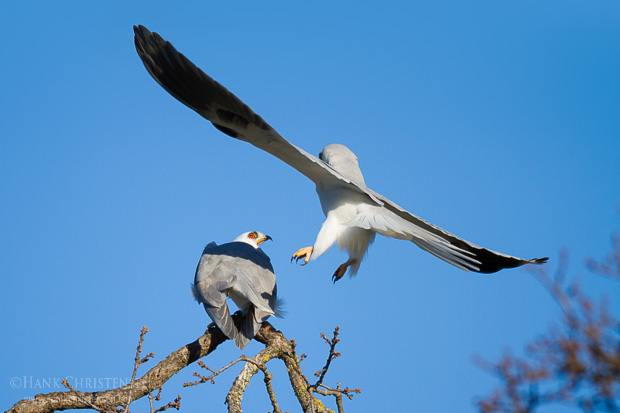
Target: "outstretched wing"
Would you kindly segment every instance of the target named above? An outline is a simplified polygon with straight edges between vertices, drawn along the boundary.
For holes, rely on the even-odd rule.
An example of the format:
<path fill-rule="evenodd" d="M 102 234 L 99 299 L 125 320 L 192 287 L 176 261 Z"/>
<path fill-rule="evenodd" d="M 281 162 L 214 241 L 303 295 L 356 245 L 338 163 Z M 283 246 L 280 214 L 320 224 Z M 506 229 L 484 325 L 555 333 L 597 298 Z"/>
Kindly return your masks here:
<path fill-rule="evenodd" d="M 414 215 L 378 193 L 374 192 L 375 197 L 383 201 L 383 206 L 377 207 L 368 205 L 359 208 L 357 217 L 350 221 L 347 225 L 360 227 L 366 229 L 371 229 L 383 235 L 403 239 L 408 239 L 423 249 L 443 260 L 464 270 L 485 273 L 492 273 L 507 268 L 514 268 L 528 263 L 537 264 L 545 263 L 549 258 L 524 259 L 504 254 L 481 247 L 457 236 Z"/>
<path fill-rule="evenodd" d="M 247 142 L 273 155 L 294 168 L 316 183 L 322 183 L 335 186 L 342 185 L 357 192 L 366 193 L 374 202 L 381 203 L 367 188 L 358 186 L 315 156 L 292 144 L 282 137 L 265 121 L 231 92 L 203 72 L 188 59 L 160 36 L 141 26 L 134 26 L 136 49 L 146 68 L 155 80 L 175 98 L 211 122 L 217 129 L 230 136 Z"/>
<path fill-rule="evenodd" d="M 173 96 L 211 122 L 219 130 L 230 136 L 247 142 L 279 158 L 315 182 L 331 187 L 341 187 L 367 195 L 374 203 L 385 208 L 407 223 L 393 228 L 397 232 L 401 232 L 400 226 L 406 227 L 411 241 L 432 254 L 462 269 L 488 273 L 529 263 L 544 263 L 548 258 L 526 260 L 499 253 L 477 246 L 417 217 L 363 185 L 359 185 L 339 173 L 316 157 L 290 143 L 282 137 L 266 122 L 233 94 L 198 68 L 168 42 L 142 26 L 134 27 L 136 49 L 146 68 L 156 81 Z M 348 225 L 372 228 L 381 233 L 382 224 L 377 224 L 383 217 L 361 216 Z"/>

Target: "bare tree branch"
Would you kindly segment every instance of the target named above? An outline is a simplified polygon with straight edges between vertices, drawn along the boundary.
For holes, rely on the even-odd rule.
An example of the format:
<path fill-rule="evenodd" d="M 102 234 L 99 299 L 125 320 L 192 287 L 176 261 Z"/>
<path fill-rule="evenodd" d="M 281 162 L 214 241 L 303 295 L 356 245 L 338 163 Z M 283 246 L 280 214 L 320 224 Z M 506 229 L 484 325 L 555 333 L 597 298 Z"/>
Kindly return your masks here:
<path fill-rule="evenodd" d="M 594 273 L 617 280 L 620 280 L 620 234 L 615 232 L 612 236 L 612 251 L 606 255 L 604 259 L 600 260 L 597 260 L 591 257 L 586 257 L 585 264 L 588 269 Z"/>
<path fill-rule="evenodd" d="M 201 379 L 193 383 L 185 383 L 184 386 L 190 386 L 209 381 L 213 383 L 213 378 L 228 368 L 241 361 L 246 363 L 233 385 L 226 399 L 229 412 L 241 412 L 241 402 L 243 394 L 250 380 L 259 370 L 263 372 L 266 389 L 275 413 L 281 413 L 272 385 L 273 377 L 266 367 L 266 363 L 276 357 L 284 362 L 294 392 L 304 412 L 333 412 L 314 397 L 313 393 L 335 396 L 339 412 L 343 412 L 342 403 L 342 395 L 352 398 L 352 393 L 360 393 L 359 389 L 340 388 L 332 389 L 320 383 L 325 376 L 331 360 L 340 355 L 334 351 L 337 340 L 338 328 L 334 333 L 334 337 L 331 342 L 322 335 L 330 347 L 330 353 L 325 367 L 320 372 L 319 382 L 312 387 L 300 368 L 301 359 L 297 357 L 294 341 L 290 341 L 281 333 L 265 322 L 254 339 L 267 346 L 253 358 L 242 356 L 221 369 L 216 371 L 205 366 L 199 359 L 209 354 L 227 339 L 217 327 L 211 327 L 200 338 L 172 353 L 141 377 L 136 380 L 137 368 L 148 360 L 153 354 L 140 358 L 144 336 L 148 330 L 145 326 L 142 330 L 134 361 L 134 370 L 130 384 L 119 388 L 98 392 L 80 392 L 75 390 L 66 382 L 69 392 L 57 392 L 37 395 L 34 399 L 21 400 L 8 410 L 9 413 L 50 412 L 58 410 L 81 409 L 93 409 L 100 412 L 129 413 L 129 403 L 148 395 L 151 413 L 160 412 L 170 408 L 179 409 L 181 396 L 156 410 L 153 405 L 153 400 L 159 400 L 162 386 L 175 374 L 195 361 L 213 374 L 206 377 L 194 372 L 194 375 Z M 241 318 L 235 315 L 235 323 L 241 322 Z M 156 389 L 160 389 L 156 397 L 151 393 Z"/>
<path fill-rule="evenodd" d="M 553 278 L 550 275 L 546 267 L 542 266 L 529 266 L 526 270 L 530 272 L 543 286 L 560 306 L 565 315 L 570 318 L 576 317 L 575 311 L 571 299 L 567 294 L 567 290 L 564 284 L 568 268 L 569 256 L 568 252 L 564 249 L 561 249 L 557 268 Z"/>
<path fill-rule="evenodd" d="M 128 385 L 119 388 L 98 392 L 56 392 L 36 395 L 33 399 L 25 399 L 18 402 L 6 412 L 11 413 L 49 413 L 59 410 L 93 408 L 99 411 L 115 411 L 118 406 L 123 406 L 131 393 L 134 401 L 149 394 L 152 390 L 160 387 L 174 375 L 185 367 L 215 350 L 217 346 L 227 339 L 219 329 L 211 328 L 195 341 L 184 346 L 172 353 L 141 377 Z"/>
<path fill-rule="evenodd" d="M 84 393 L 78 391 L 73 388 L 69 383 L 67 379 L 62 379 L 62 385 L 68 389 L 71 394 L 75 395 L 78 400 L 85 406 L 102 413 L 114 412 L 108 409 L 103 409 L 93 404 L 85 397 L 84 398 Z"/>
<path fill-rule="evenodd" d="M 265 382 L 270 400 L 274 409 L 274 413 L 283 413 L 279 407 L 271 384 L 273 379 L 271 374 L 266 368 L 265 363 L 276 357 L 274 352 L 272 352 L 268 343 L 267 347 L 254 357 L 250 358 L 243 356 L 241 358 L 246 364 L 234 382 L 227 396 L 226 401 L 229 412 L 241 412 L 241 402 L 243 393 L 252 378 L 259 370 L 263 372 L 265 376 Z"/>
<path fill-rule="evenodd" d="M 562 252 L 558 269 L 552 278 L 544 268 L 531 271 L 560 306 L 565 316 L 560 324 L 526 346 L 525 357 L 516 357 L 507 352 L 498 362 L 492 363 L 481 360 L 476 361 L 482 368 L 500 379 L 501 387 L 493 391 L 490 396 L 478 400 L 478 406 L 481 412 L 533 412 L 545 405 L 557 403 L 578 408 L 584 412 L 620 412 L 620 337 L 617 320 L 609 314 L 607 302 L 603 300 L 597 303 L 586 296 L 576 283 L 566 286 L 567 253 Z M 620 244 L 615 237 L 613 254 L 609 255 L 606 262 L 591 262 L 588 266 L 592 271 L 607 272 L 611 277 L 614 260 L 620 263 Z"/>

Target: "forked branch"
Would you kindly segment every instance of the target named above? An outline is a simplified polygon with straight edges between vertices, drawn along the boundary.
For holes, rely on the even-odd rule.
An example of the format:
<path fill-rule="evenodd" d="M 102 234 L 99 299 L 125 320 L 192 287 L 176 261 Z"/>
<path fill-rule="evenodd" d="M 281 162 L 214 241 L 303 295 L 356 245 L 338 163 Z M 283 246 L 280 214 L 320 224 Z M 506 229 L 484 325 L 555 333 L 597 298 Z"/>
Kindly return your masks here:
<path fill-rule="evenodd" d="M 193 383 L 184 383 L 185 387 L 207 382 L 214 383 L 214 378 L 222 372 L 239 362 L 244 362 L 245 365 L 233 384 L 226 400 L 229 412 L 241 412 L 241 399 L 250 379 L 260 370 L 263 374 L 267 392 L 275 413 L 281 413 L 272 384 L 273 376 L 267 369 L 266 363 L 276 357 L 284 362 L 292 388 L 304 412 L 332 412 L 314 397 L 314 393 L 335 397 L 339 412 L 343 412 L 342 401 L 343 394 L 351 399 L 353 393 L 360 393 L 359 389 L 340 388 L 340 384 L 333 390 L 322 383 L 332 360 L 340 355 L 335 352 L 338 330 L 334 331 L 334 337 L 331 341 L 322 336 L 330 346 L 328 360 L 324 368 L 316 375 L 320 378 L 312 387 L 300 367 L 301 358 L 296 355 L 294 341 L 290 341 L 281 333 L 265 322 L 254 339 L 266 345 L 264 349 L 252 358 L 242 356 L 221 369 L 216 371 L 207 367 L 199 359 L 213 352 L 219 345 L 227 339 L 218 328 L 212 327 L 195 341 L 175 351 L 142 376 L 136 379 L 138 367 L 154 356 L 152 353 L 140 358 L 145 334 L 149 330 L 143 327 L 134 360 L 134 369 L 131 382 L 126 386 L 99 392 L 80 392 L 74 389 L 66 381 L 65 385 L 70 391 L 40 394 L 31 399 L 21 400 L 8 410 L 9 413 L 50 412 L 73 409 L 92 409 L 100 412 L 129 413 L 129 404 L 145 396 L 149 398 L 151 413 L 159 412 L 171 408 L 179 409 L 181 396 L 156 409 L 152 401 L 159 401 L 162 386 L 175 374 L 187 366 L 197 361 L 204 368 L 212 373 L 208 376 L 193 374 L 200 379 Z M 235 316 L 235 322 L 241 322 L 239 318 Z M 157 396 L 152 394 L 154 390 L 158 390 Z"/>

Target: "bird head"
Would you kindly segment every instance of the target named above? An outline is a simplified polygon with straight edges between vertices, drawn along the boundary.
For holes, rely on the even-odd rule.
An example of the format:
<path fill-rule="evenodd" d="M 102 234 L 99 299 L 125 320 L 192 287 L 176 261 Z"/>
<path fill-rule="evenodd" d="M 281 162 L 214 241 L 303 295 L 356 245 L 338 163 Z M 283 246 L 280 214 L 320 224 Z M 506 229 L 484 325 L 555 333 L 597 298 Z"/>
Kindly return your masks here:
<path fill-rule="evenodd" d="M 268 240 L 273 239 L 271 237 L 262 233 L 258 231 L 253 231 L 251 232 L 247 232 L 240 235 L 233 241 L 238 242 L 244 242 L 254 247 L 255 248 L 259 248 L 262 243 Z"/>

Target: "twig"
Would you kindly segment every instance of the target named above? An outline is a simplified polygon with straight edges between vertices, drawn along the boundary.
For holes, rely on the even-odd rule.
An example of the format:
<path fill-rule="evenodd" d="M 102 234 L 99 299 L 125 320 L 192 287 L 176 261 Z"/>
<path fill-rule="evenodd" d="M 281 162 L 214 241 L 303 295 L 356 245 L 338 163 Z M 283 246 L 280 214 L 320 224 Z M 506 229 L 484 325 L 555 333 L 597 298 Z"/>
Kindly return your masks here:
<path fill-rule="evenodd" d="M 337 408 L 339 413 L 344 413 L 344 408 L 342 400 L 343 395 L 347 396 L 349 400 L 352 400 L 353 396 L 354 395 L 350 393 L 361 393 L 361 389 L 350 389 L 347 387 L 341 390 L 341 383 L 337 383 L 337 387 L 334 389 L 326 386 L 322 384 L 314 390 L 318 393 L 324 396 L 334 396 L 336 399 Z"/>
<path fill-rule="evenodd" d="M 324 340 L 330 347 L 330 349 L 327 360 L 325 366 L 318 372 L 314 376 L 319 377 L 318 381 L 311 387 L 316 389 L 320 385 L 321 385 L 328 370 L 332 360 L 340 356 L 340 353 L 335 352 L 335 348 L 340 339 L 336 337 L 338 337 L 339 333 L 339 326 L 336 326 L 333 334 L 333 338 L 330 340 L 327 339 L 324 333 L 321 333 L 321 336 Z"/>
<path fill-rule="evenodd" d="M 262 367 L 258 366 L 264 374 L 264 380 L 269 397 L 271 402 L 274 409 L 274 413 L 283 413 L 279 407 L 272 385 L 273 377 L 272 375 L 263 364 Z"/>
<path fill-rule="evenodd" d="M 197 361 L 197 364 L 202 368 L 208 370 L 214 374 L 206 377 L 196 372 L 192 375 L 201 379 L 194 382 L 190 382 L 182 383 L 183 387 L 189 387 L 204 383 L 210 380 L 211 384 L 215 384 L 214 377 L 215 377 L 231 367 L 241 361 L 245 361 L 246 357 L 242 355 L 242 356 L 220 369 L 216 371 L 212 369 L 207 366 L 200 360 Z"/>
<path fill-rule="evenodd" d="M 153 396 L 151 392 L 149 391 L 148 395 L 150 407 L 150 413 L 155 413 L 162 412 L 170 408 L 174 408 L 180 411 L 180 401 L 182 397 L 180 394 L 175 399 L 173 402 L 170 402 L 165 405 L 158 408 L 154 410 L 153 400 L 159 401 L 162 389 L 160 385 L 157 395 Z"/>
<path fill-rule="evenodd" d="M 323 395 L 343 395 L 347 396 L 351 401 L 354 396 L 350 393 L 355 393 L 360 394 L 362 389 L 350 389 L 347 387 L 341 390 L 341 383 L 337 383 L 337 387 L 334 389 L 329 387 L 322 384 L 317 388 L 317 392 Z"/>
<path fill-rule="evenodd" d="M 145 336 L 149 330 L 145 325 L 140 331 L 140 337 L 138 345 L 136 350 L 136 354 L 134 360 L 134 366 L 132 376 L 129 385 L 129 391 L 126 403 L 123 407 L 126 413 L 130 413 L 129 406 L 132 401 L 132 393 L 133 385 L 137 372 L 139 366 L 147 362 L 149 358 L 154 358 L 154 353 L 147 354 L 144 358 L 140 359 L 141 349 L 144 342 Z"/>
<path fill-rule="evenodd" d="M 344 413 L 342 398 L 343 393 L 351 400 L 353 396 L 351 393 L 361 393 L 361 389 L 351 389 L 347 388 L 343 389 L 340 388 L 340 383 L 338 383 L 336 389 L 331 388 L 324 385 L 323 381 L 332 361 L 333 360 L 342 354 L 334 350 L 340 339 L 338 338 L 339 332 L 339 326 L 336 326 L 334 330 L 332 339 L 330 341 L 323 332 L 321 336 L 326 343 L 330 346 L 328 357 L 325 365 L 322 369 L 315 373 L 315 377 L 319 377 L 318 381 L 313 385 L 310 386 L 306 378 L 308 384 L 307 388 L 311 396 L 311 411 L 314 412 L 315 408 L 314 403 L 315 399 L 313 395 L 315 392 L 325 396 L 330 395 L 335 397 L 339 413 Z"/>

